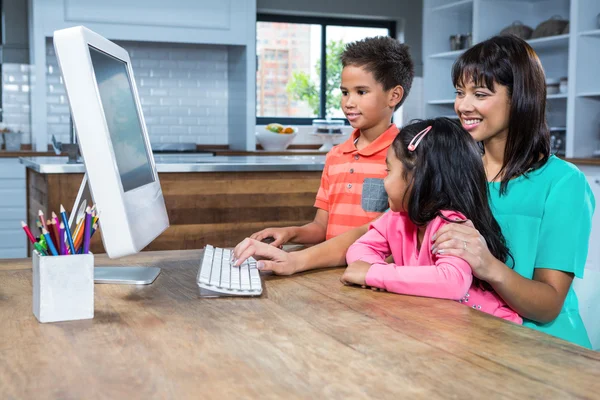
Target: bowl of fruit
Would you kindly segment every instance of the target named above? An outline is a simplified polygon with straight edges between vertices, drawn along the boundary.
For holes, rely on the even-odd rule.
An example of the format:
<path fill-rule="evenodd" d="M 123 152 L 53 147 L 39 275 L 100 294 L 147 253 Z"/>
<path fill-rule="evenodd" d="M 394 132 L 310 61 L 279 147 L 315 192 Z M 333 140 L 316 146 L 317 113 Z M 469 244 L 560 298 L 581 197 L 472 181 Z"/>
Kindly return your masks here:
<path fill-rule="evenodd" d="M 289 126 L 285 126 L 275 123 L 271 123 L 264 128 L 257 131 L 256 136 L 258 143 L 262 146 L 264 150 L 271 151 L 281 151 L 286 149 L 290 145 L 297 133 L 297 128 Z"/>

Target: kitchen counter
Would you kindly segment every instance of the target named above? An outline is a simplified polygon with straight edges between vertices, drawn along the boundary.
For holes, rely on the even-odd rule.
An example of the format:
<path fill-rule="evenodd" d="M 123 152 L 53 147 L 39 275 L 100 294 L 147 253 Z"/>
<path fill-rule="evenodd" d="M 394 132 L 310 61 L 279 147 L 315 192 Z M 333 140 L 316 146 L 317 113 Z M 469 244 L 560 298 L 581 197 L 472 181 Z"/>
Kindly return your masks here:
<path fill-rule="evenodd" d="M 28 157 L 51 156 L 55 156 L 55 153 L 52 151 L 42 152 L 31 150 L 20 150 L 16 151 L 8 150 L 0 150 L 0 158 L 7 158 Z"/>
<path fill-rule="evenodd" d="M 154 155 L 158 173 L 208 172 L 244 172 L 293 171 L 323 171 L 325 155 L 314 156 L 294 155 L 270 156 L 216 156 L 197 154 L 188 154 L 176 155 L 171 154 L 167 155 Z M 67 163 L 67 157 L 22 157 L 21 162 L 28 168 L 42 174 L 85 173 L 84 165 L 80 163 L 71 164 Z"/>
<path fill-rule="evenodd" d="M 313 220 L 315 215 L 314 201 L 319 187 L 325 156 L 250 156 L 213 156 L 209 154 L 154 155 L 170 223 L 170 227 L 144 249 L 147 250 L 171 250 L 198 249 L 207 244 L 222 247 L 233 246 L 245 237 L 266 227 L 303 225 Z M 25 165 L 27 193 L 27 215 L 29 227 L 36 232 L 36 219 L 40 208 L 47 216 L 53 211 L 57 212 L 62 204 L 68 209 L 72 207 L 85 171 L 83 164 L 67 164 L 68 157 L 26 157 L 19 160 Z M 100 235 L 94 235 L 90 249 L 96 254 L 105 252 Z"/>

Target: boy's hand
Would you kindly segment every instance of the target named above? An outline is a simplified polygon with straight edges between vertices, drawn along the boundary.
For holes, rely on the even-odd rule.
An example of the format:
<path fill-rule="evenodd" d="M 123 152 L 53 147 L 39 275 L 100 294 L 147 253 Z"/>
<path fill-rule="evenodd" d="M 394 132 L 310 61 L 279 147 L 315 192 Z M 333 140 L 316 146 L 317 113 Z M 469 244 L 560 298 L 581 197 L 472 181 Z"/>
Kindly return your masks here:
<path fill-rule="evenodd" d="M 341 278 L 341 282 L 345 285 L 359 285 L 366 288 L 366 276 L 371 264 L 364 261 L 356 261 L 348 265 Z"/>
<path fill-rule="evenodd" d="M 299 255 L 292 253 L 288 253 L 272 246 L 249 238 L 246 238 L 236 246 L 233 252 L 234 265 L 238 266 L 248 258 L 253 257 L 258 260 L 257 267 L 262 271 L 271 271 L 276 274 L 281 275 L 290 275 L 296 272 L 301 266 Z"/>
<path fill-rule="evenodd" d="M 266 238 L 272 237 L 274 240 L 269 244 L 272 246 L 279 247 L 288 242 L 294 235 L 293 228 L 289 227 L 285 228 L 267 228 L 255 233 L 250 236 L 250 238 L 259 241 L 261 241 Z"/>

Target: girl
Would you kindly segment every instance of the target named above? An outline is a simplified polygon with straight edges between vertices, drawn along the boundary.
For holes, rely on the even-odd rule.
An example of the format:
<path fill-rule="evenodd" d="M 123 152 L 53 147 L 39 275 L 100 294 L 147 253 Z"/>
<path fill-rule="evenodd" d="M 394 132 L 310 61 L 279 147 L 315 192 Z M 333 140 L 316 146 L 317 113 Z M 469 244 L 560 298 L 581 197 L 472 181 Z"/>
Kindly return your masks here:
<path fill-rule="evenodd" d="M 504 261 L 508 256 L 508 251 L 499 227 L 489 208 L 485 174 L 479 149 L 469 134 L 457 124 L 444 117 L 411 124 L 403 128 L 388 150 L 386 161 L 388 174 L 384 181 L 391 211 L 372 223 L 368 232 L 350 247 L 347 254 L 348 267 L 342 278 L 342 282 L 375 287 L 398 293 L 432 297 L 452 299 L 482 311 L 521 324 L 521 318 L 512 310 L 492 291 L 487 289 L 478 280 L 473 278 L 469 265 L 459 257 L 431 253 L 431 238 L 443 225 L 459 223 L 468 216 L 481 231 L 495 256 Z M 395 264 L 389 264 L 384 260 L 392 254 Z"/>
<path fill-rule="evenodd" d="M 493 253 L 492 249 L 481 237 L 486 234 L 473 223 L 449 224 L 441 228 L 435 238 L 434 253 L 459 256 L 469 263 L 475 276 L 489 283 L 511 308 L 523 316 L 525 325 L 589 348 L 590 343 L 579 313 L 578 301 L 571 284 L 574 276 L 583 278 L 595 200 L 584 175 L 573 165 L 550 154 L 549 135 L 545 117 L 546 105 L 545 76 L 538 57 L 530 46 L 520 38 L 498 36 L 478 44 L 462 54 L 453 66 L 452 78 L 456 91 L 455 109 L 463 126 L 484 147 L 483 163 L 485 167 L 494 214 L 507 240 L 513 259 L 504 260 Z"/>

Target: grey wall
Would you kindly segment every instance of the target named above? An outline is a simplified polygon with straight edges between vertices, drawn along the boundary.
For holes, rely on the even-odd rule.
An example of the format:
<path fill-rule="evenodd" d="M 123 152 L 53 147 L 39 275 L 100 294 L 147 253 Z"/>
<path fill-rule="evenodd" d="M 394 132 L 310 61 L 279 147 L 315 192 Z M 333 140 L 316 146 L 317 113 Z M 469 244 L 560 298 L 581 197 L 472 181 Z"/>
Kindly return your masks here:
<path fill-rule="evenodd" d="M 129 52 L 145 120 L 151 143 L 194 143 L 204 145 L 220 145 L 228 143 L 228 51 L 226 46 L 117 41 L 117 43 Z M 54 135 L 58 141 L 69 142 L 69 110 L 64 86 L 51 40 L 47 38 L 47 68 L 46 72 L 47 92 L 47 126 L 49 136 Z"/>
<path fill-rule="evenodd" d="M 403 38 L 399 33 L 398 37 L 410 46 L 412 56 L 415 63 L 415 71 L 417 76 L 422 76 L 422 10 L 423 4 L 422 0 L 326 0 L 310 0 L 292 1 L 270 0 L 257 0 L 257 13 L 269 13 L 314 16 L 322 16 L 344 18 L 379 19 L 396 20 L 398 30 L 403 33 Z"/>

